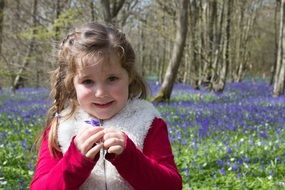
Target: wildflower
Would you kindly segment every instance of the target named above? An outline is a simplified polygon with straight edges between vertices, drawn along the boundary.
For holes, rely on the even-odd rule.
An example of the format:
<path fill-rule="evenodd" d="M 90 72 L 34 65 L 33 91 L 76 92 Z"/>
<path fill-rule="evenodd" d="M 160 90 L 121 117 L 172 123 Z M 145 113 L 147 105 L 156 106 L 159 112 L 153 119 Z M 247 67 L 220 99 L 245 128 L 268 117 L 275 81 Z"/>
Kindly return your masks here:
<path fill-rule="evenodd" d="M 221 175 L 225 175 L 226 173 L 225 169 L 223 168 L 219 170 L 219 172 Z"/>
<path fill-rule="evenodd" d="M 223 160 L 220 160 L 220 159 L 216 161 L 217 165 L 221 167 L 225 165 L 224 164 Z"/>
<path fill-rule="evenodd" d="M 236 171 L 240 168 L 239 167 L 235 162 L 232 166 L 232 171 Z"/>
<path fill-rule="evenodd" d="M 231 147 L 227 147 L 227 150 L 226 150 L 228 154 L 231 154 L 233 151 Z"/>
<path fill-rule="evenodd" d="M 261 135 L 259 136 L 265 139 L 269 138 L 268 137 L 268 135 L 266 131 L 261 131 L 259 135 Z"/>
<path fill-rule="evenodd" d="M 100 126 L 100 120 L 96 119 L 97 118 L 93 118 L 89 120 L 87 120 L 84 122 L 93 126 L 93 127 L 98 126 Z"/>

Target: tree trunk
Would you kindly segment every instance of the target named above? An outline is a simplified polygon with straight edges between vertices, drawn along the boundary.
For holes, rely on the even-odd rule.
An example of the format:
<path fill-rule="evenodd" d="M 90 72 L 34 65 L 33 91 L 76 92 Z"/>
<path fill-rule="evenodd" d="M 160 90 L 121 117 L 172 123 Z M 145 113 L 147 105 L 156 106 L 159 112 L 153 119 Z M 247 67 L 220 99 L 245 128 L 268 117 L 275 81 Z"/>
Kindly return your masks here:
<path fill-rule="evenodd" d="M 278 31 L 278 26 L 279 28 L 280 26 L 280 20 L 278 25 L 278 13 L 281 9 L 281 2 L 280 0 L 276 0 L 275 12 L 274 16 L 275 34 L 275 48 L 276 46 L 275 53 L 275 59 L 273 67 L 271 71 L 272 76 L 271 74 L 270 84 L 273 85 L 274 85 L 274 81 L 276 76 L 276 68 L 279 62 L 280 56 L 281 48 L 279 47 L 280 43 L 280 36 L 278 35 L 282 34 L 280 32 L 280 27 L 279 29 L 279 33 Z"/>
<path fill-rule="evenodd" d="M 222 9 L 220 14 L 219 27 L 219 31 L 217 28 L 217 37 L 216 41 L 217 45 L 215 52 L 214 58 L 212 66 L 211 83 L 210 90 L 213 90 L 215 84 L 218 83 L 220 71 L 220 65 L 222 65 L 224 61 L 224 43 L 223 32 L 225 13 L 225 3 L 222 4 Z"/>
<path fill-rule="evenodd" d="M 21 67 L 17 73 L 17 74 L 14 80 L 12 90 L 13 88 L 13 92 L 14 91 L 20 87 L 23 87 L 24 85 L 24 77 L 22 76 L 25 69 L 28 65 L 31 60 L 32 59 L 30 59 L 34 51 L 35 45 L 35 37 L 36 31 L 35 27 L 37 26 L 37 20 L 36 16 L 37 12 L 38 0 L 34 0 L 33 9 L 33 26 L 32 37 L 28 47 L 28 51 L 26 57 L 25 55 L 24 61 Z"/>
<path fill-rule="evenodd" d="M 188 5 L 189 1 L 187 0 L 181 0 L 181 1 L 177 23 L 177 27 L 176 36 L 174 47 L 171 59 L 165 74 L 164 80 L 160 89 L 158 93 L 154 98 L 153 101 L 159 101 L 157 102 L 169 100 L 171 96 L 171 94 L 174 84 L 178 71 L 183 53 L 186 40 L 187 33 L 188 17 Z"/>
<path fill-rule="evenodd" d="M 237 59 L 234 59 L 239 61 L 236 61 L 237 69 L 236 69 L 234 81 L 236 82 L 240 82 L 243 78 L 245 74 L 245 72 L 247 68 L 247 63 L 249 59 L 250 55 L 248 47 L 250 38 L 250 35 L 256 18 L 256 10 L 253 9 L 248 11 L 248 15 L 246 19 L 245 17 L 246 11 L 246 1 L 243 1 L 243 4 L 240 9 L 241 9 L 240 26 L 238 27 L 242 30 L 239 33 L 239 35 L 238 39 L 240 40 L 239 43 L 240 45 L 235 49 L 239 49 L 239 52 L 236 52 Z M 253 2 L 247 6 L 256 7 L 260 6 L 260 1 L 253 1 Z"/>
<path fill-rule="evenodd" d="M 207 14 L 209 7 L 208 2 L 200 1 L 199 10 L 200 8 L 200 15 L 199 17 L 201 30 L 200 33 L 201 33 L 200 40 L 201 40 L 200 45 L 199 56 L 200 54 L 200 59 L 199 63 L 201 64 L 201 70 L 202 74 L 200 74 L 200 81 L 199 83 L 207 86 L 209 81 L 208 79 L 209 73 L 211 66 L 211 64 L 209 60 L 209 53 L 208 53 L 210 45 L 209 47 L 209 43 L 210 44 L 209 40 L 207 40 L 208 27 L 207 22 Z"/>
<path fill-rule="evenodd" d="M 122 8 L 125 2 L 125 0 L 119 0 L 111 1 L 111 2 L 108 0 L 101 0 L 100 2 L 102 6 L 102 8 L 103 18 L 106 23 L 110 23 L 116 25 L 117 23 L 117 21 L 115 19 Z"/>
<path fill-rule="evenodd" d="M 3 28 L 4 22 L 3 24 L 4 14 L 5 2 L 4 0 L 0 0 L 0 56 L 2 53 L 2 49 L 3 33 Z"/>
<path fill-rule="evenodd" d="M 190 10 L 190 44 L 191 48 L 189 48 L 191 52 L 191 62 L 189 74 L 190 76 L 190 86 L 195 89 L 198 89 L 199 87 L 199 81 L 200 73 L 199 64 L 201 61 L 199 56 L 200 48 L 200 39 L 199 35 L 201 34 L 200 31 L 199 25 L 201 21 L 200 22 L 200 18 L 199 14 L 200 10 L 199 8 L 196 0 L 194 0 L 190 5 L 189 12 Z"/>
<path fill-rule="evenodd" d="M 90 7 L 91 17 L 91 21 L 95 21 L 95 9 L 94 11 L 95 8 L 93 0 L 91 0 L 89 5 Z"/>
<path fill-rule="evenodd" d="M 57 0 L 56 5 L 56 19 L 58 19 L 61 13 L 61 11 L 60 0 Z M 55 39 L 58 40 L 59 34 L 59 30 L 60 32 L 59 26 L 56 26 L 55 29 Z"/>
<path fill-rule="evenodd" d="M 277 56 L 276 71 L 274 79 L 273 96 L 279 96 L 284 94 L 285 72 L 285 54 L 284 50 L 285 44 L 285 29 L 284 25 L 285 21 L 285 16 L 284 12 L 285 6 L 285 0 L 281 0 L 280 13 L 280 21 L 279 38 L 279 42 Z"/>
<path fill-rule="evenodd" d="M 220 71 L 218 83 L 214 84 L 213 86 L 213 90 L 216 92 L 223 92 L 223 91 L 225 87 L 227 78 L 228 70 L 230 63 L 230 43 L 231 33 L 230 35 L 231 29 L 231 22 L 232 10 L 233 0 L 228 0 L 227 19 L 226 31 L 225 52 L 225 60 L 223 61 L 223 65 Z"/>

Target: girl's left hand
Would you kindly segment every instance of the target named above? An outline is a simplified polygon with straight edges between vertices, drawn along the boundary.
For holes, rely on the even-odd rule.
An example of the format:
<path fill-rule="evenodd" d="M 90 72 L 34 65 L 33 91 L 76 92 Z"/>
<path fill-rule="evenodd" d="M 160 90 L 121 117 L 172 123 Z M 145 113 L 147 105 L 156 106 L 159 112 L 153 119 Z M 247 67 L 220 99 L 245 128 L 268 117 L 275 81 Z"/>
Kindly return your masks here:
<path fill-rule="evenodd" d="M 113 153 L 117 155 L 119 155 L 124 151 L 126 142 L 126 137 L 124 133 L 122 131 L 114 129 L 115 128 L 106 128 L 105 130 L 104 128 L 105 135 L 104 133 L 103 140 L 104 144 L 103 145 L 104 149 L 106 149 L 108 153 Z"/>

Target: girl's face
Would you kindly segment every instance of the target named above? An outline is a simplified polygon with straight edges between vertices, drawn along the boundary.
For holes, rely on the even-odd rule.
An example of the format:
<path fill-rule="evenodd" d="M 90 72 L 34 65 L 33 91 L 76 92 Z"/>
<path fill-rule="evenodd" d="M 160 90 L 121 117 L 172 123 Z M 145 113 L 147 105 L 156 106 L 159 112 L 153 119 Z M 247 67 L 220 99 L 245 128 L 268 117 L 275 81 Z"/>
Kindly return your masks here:
<path fill-rule="evenodd" d="M 88 113 L 99 119 L 109 119 L 123 109 L 126 105 L 128 100 L 128 96 L 129 92 L 128 89 L 130 81 L 127 71 L 123 68 L 122 68 L 118 58 L 115 56 L 110 56 L 109 62 L 105 63 L 104 61 L 94 64 L 95 59 L 89 58 L 86 65 L 81 69 L 78 72 L 74 79 L 74 84 L 77 96 L 78 102 L 82 109 Z"/>

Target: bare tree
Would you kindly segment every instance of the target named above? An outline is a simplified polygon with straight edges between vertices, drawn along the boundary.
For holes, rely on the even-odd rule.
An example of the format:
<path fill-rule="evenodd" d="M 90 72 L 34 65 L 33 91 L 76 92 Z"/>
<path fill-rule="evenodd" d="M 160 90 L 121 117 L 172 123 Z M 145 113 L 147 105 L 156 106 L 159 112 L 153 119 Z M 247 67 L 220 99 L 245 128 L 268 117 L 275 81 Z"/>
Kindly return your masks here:
<path fill-rule="evenodd" d="M 4 23 L 3 18 L 4 20 L 4 14 L 5 2 L 4 0 L 0 0 L 0 56 L 2 53 L 2 43 L 3 39 L 2 41 L 3 35 L 3 27 Z"/>
<path fill-rule="evenodd" d="M 35 38 L 36 32 L 37 20 L 36 16 L 37 12 L 38 0 L 34 0 L 33 5 L 33 11 L 32 16 L 33 14 L 32 29 L 33 27 L 32 36 L 30 42 L 28 46 L 28 49 L 27 54 L 14 80 L 13 87 L 12 86 L 13 90 L 14 91 L 20 87 L 24 85 L 24 79 L 22 75 L 26 67 L 27 67 L 31 60 L 31 57 L 34 51 L 35 47 Z"/>
<path fill-rule="evenodd" d="M 225 40 L 223 44 L 224 46 L 224 48 L 223 53 L 224 51 L 223 58 L 224 61 L 223 61 L 221 66 L 219 70 L 218 79 L 213 85 L 213 90 L 217 92 L 221 92 L 224 90 L 226 83 L 228 72 L 229 67 L 230 63 L 230 47 L 231 31 L 231 27 L 233 4 L 233 0 L 228 0 L 227 12 L 226 32 L 225 36 Z M 224 2 L 225 4 L 225 1 Z"/>
<path fill-rule="evenodd" d="M 0 54 L 2 58 L 2 45 L 3 39 L 2 41 L 3 35 L 3 30 L 4 20 L 3 22 L 4 14 L 5 2 L 4 0 L 0 0 Z M 0 91 L 2 88 L 2 84 L 0 79 Z M 0 71 L 1 73 L 1 69 Z"/>
<path fill-rule="evenodd" d="M 201 25 L 202 25 L 202 18 L 203 10 L 201 5 L 198 4 L 202 3 L 200 0 L 200 3 L 195 0 L 190 3 L 190 7 L 189 12 L 190 12 L 189 17 L 190 15 L 189 33 L 190 43 L 188 52 L 189 52 L 191 57 L 189 61 L 191 64 L 186 71 L 188 76 L 190 85 L 195 89 L 199 88 L 200 69 L 202 64 L 202 57 L 201 55 L 203 38 Z M 185 63 L 188 64 L 190 63 Z"/>
<path fill-rule="evenodd" d="M 162 101 L 169 100 L 171 95 L 175 80 L 177 75 L 184 49 L 186 39 L 187 35 L 188 15 L 188 8 L 189 1 L 187 0 L 181 0 L 179 7 L 177 21 L 177 27 L 176 38 L 173 50 L 172 56 L 171 58 L 168 66 L 166 72 L 162 85 L 158 93 L 154 98 L 153 101 Z"/>
<path fill-rule="evenodd" d="M 274 59 L 275 57 L 274 63 L 275 63 L 272 67 L 271 71 L 272 73 L 271 72 L 270 84 L 273 85 L 275 77 L 277 62 L 278 62 L 277 60 L 278 56 L 280 58 L 278 55 L 279 49 L 279 44 L 280 44 L 278 40 L 279 40 L 279 35 L 277 31 L 278 31 L 278 22 L 277 17 L 278 19 L 278 11 L 279 11 L 281 6 L 280 5 L 281 1 L 280 0 L 276 0 L 274 17 L 274 22 L 275 36 L 274 34 L 275 40 L 275 47 L 276 51 L 274 52 L 275 54 Z"/>
<path fill-rule="evenodd" d="M 281 0 L 280 7 L 280 12 L 279 21 L 280 19 L 279 26 L 279 36 L 276 62 L 276 67 L 274 79 L 273 92 L 273 96 L 279 96 L 284 94 L 285 73 L 285 25 L 284 27 L 285 21 L 285 16 L 284 12 L 285 8 L 285 0 Z"/>

